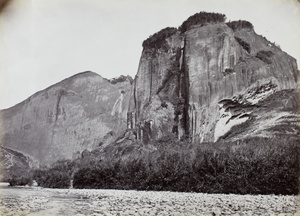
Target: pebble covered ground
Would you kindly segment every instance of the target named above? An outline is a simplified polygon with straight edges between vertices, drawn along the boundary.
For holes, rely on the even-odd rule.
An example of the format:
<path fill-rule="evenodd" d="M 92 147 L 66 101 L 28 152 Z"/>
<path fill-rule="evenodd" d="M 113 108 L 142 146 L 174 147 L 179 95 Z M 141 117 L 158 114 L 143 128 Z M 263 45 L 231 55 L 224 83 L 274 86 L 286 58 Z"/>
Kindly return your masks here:
<path fill-rule="evenodd" d="M 123 190 L 69 189 L 55 189 L 29 188 L 15 189 L 12 188 L 8 189 L 0 189 L 0 216 L 15 215 L 28 215 L 32 216 L 39 215 L 78 215 L 92 215 L 96 216 L 101 215 L 185 215 L 189 216 L 196 215 L 299 215 L 297 210 L 299 201 L 299 196 L 257 195 L 211 194 L 196 193 L 166 192 L 143 191 Z"/>

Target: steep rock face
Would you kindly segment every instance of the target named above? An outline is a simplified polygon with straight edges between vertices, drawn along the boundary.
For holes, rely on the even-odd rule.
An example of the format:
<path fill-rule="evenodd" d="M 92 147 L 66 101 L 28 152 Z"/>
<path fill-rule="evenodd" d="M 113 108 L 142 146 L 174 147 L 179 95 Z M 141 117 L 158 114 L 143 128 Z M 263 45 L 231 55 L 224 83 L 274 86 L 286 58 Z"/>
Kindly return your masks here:
<path fill-rule="evenodd" d="M 19 175 L 28 172 L 31 166 L 34 165 L 34 161 L 32 161 L 32 159 L 27 156 L 27 157 L 21 153 L 4 147 L 0 146 L 0 179 L 1 181 L 5 181 L 10 178 L 12 174 Z"/>
<path fill-rule="evenodd" d="M 186 48 L 186 62 L 188 70 L 190 86 L 189 91 L 189 105 L 190 127 L 192 137 L 198 137 L 203 141 L 215 141 L 218 137 L 214 136 L 215 125 L 220 117 L 221 113 L 217 104 L 220 100 L 243 94 L 254 87 L 258 87 L 270 82 L 275 85 L 276 90 L 289 89 L 296 88 L 297 78 L 297 68 L 295 59 L 289 56 L 274 46 L 269 47 L 269 42 L 260 36 L 256 35 L 253 30 L 245 29 L 240 31 L 234 32 L 224 24 L 210 25 L 200 28 L 194 28 L 186 33 L 186 39 L 188 42 Z M 256 57 L 257 54 L 260 50 L 272 53 L 269 59 L 270 63 L 265 62 Z M 251 50 L 249 54 L 236 40 L 236 35 L 249 43 Z"/>
<path fill-rule="evenodd" d="M 183 44 L 180 36 L 177 32 L 176 34 L 167 39 L 166 45 L 159 49 L 152 48 L 144 49 L 140 60 L 139 67 L 133 86 L 128 117 L 128 128 L 136 129 L 137 131 L 138 138 L 146 142 L 161 136 L 166 132 L 172 132 L 178 123 L 178 119 L 174 119 L 174 105 L 179 97 L 180 87 L 180 75 L 181 47 Z"/>
<path fill-rule="evenodd" d="M 100 145 L 105 145 L 107 134 L 113 134 L 117 135 L 126 129 L 126 121 L 131 85 L 128 80 L 112 84 L 107 80 L 96 74 L 91 72 L 84 72 L 64 80 L 46 89 L 35 94 L 23 102 L 11 108 L 1 111 L 1 131 L 2 145 L 26 154 L 37 160 L 40 164 L 45 165 L 50 164 L 59 159 L 70 159 L 79 155 L 84 149 L 91 150 Z"/>
<path fill-rule="evenodd" d="M 256 88 L 270 84 L 273 92 L 289 89 L 295 89 L 297 85 L 298 74 L 296 60 L 261 36 L 257 35 L 253 29 L 243 28 L 233 30 L 224 23 L 218 23 L 194 27 L 183 33 L 177 32 L 165 39 L 164 45 L 160 47 L 145 47 L 142 54 L 137 75 L 134 82 L 128 121 L 131 128 L 136 129 L 140 139 L 146 142 L 150 139 L 156 139 L 168 132 L 175 132 L 180 137 L 187 136 L 194 140 L 202 141 L 216 141 L 227 132 L 217 132 L 222 127 L 231 127 L 249 120 L 245 116 L 231 125 L 227 125 L 221 117 L 224 113 L 219 102 L 226 99 L 231 99 L 246 94 Z"/>

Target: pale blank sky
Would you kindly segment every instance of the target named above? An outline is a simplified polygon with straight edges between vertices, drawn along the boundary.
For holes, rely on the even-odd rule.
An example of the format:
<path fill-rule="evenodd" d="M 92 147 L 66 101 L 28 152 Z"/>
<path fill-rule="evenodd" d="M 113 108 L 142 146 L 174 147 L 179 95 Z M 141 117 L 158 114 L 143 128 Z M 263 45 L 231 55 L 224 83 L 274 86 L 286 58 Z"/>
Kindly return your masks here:
<path fill-rule="evenodd" d="M 228 21 L 241 19 L 250 21 L 254 26 L 255 31 L 275 43 L 280 45 L 282 49 L 300 61 L 300 3 L 296 0 L 148 0 L 13 0 L 0 16 L 0 108 L 7 108 L 26 99 L 32 94 L 79 72 L 91 70 L 107 78 L 117 77 L 121 74 L 135 76 L 142 50 L 142 42 L 152 34 L 168 26 L 177 27 L 190 16 L 201 11 L 225 13 Z"/>

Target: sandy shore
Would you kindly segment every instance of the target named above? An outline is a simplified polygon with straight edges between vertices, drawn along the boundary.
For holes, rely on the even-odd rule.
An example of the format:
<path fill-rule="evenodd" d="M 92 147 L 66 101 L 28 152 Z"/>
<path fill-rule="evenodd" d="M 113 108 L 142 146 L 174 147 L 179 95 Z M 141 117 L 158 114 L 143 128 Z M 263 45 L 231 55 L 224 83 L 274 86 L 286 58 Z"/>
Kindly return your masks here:
<path fill-rule="evenodd" d="M 38 215 L 96 215 L 189 215 L 187 216 L 196 215 L 298 215 L 297 211 L 299 200 L 299 196 L 251 195 L 236 195 L 191 193 L 163 192 L 122 190 L 118 190 L 56 189 L 30 188 L 1 188 L 0 211 L 0 215 L 29 215 L 33 216 Z"/>

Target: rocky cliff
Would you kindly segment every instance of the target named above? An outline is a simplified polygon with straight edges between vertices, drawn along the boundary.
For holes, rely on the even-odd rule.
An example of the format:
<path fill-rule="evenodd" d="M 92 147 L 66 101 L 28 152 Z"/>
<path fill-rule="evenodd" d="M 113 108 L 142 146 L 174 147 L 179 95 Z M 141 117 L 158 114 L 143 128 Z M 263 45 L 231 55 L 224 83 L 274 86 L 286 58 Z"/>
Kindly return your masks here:
<path fill-rule="evenodd" d="M 0 181 L 5 181 L 7 180 L 14 175 L 16 176 L 17 175 L 21 176 L 30 171 L 30 167 L 34 167 L 35 162 L 29 157 L 27 157 L 21 153 L 4 147 L 0 146 Z"/>
<path fill-rule="evenodd" d="M 180 30 L 173 28 L 166 28 L 147 39 L 144 43 L 144 48 L 141 56 L 138 71 L 133 86 L 133 93 L 131 97 L 128 122 L 129 128 L 136 129 L 139 139 L 146 143 L 152 139 L 156 139 L 167 133 L 177 133 L 179 137 L 188 137 L 193 140 L 201 142 L 210 141 L 215 141 L 223 137 L 235 126 L 246 122 L 251 119 L 254 114 L 249 107 L 254 106 L 261 100 L 274 93 L 284 90 L 297 88 L 298 74 L 296 60 L 284 52 L 278 47 L 263 37 L 256 34 L 251 23 L 244 21 L 226 23 L 222 22 L 210 22 L 192 25 Z M 229 102 L 238 104 L 238 108 L 234 114 L 223 104 Z"/>
<path fill-rule="evenodd" d="M 93 72 L 84 72 L 66 79 L 46 89 L 35 94 L 24 101 L 11 108 L 1 111 L 1 126 L 0 135 L 2 145 L 30 156 L 42 165 L 48 165 L 59 159 L 71 159 L 81 154 L 84 149 L 90 150 L 94 149 L 100 145 L 105 145 L 116 136 L 123 132 L 126 128 L 126 122 L 131 86 L 130 80 L 126 78 L 122 79 L 109 80 L 105 79 Z"/>
<path fill-rule="evenodd" d="M 89 155 L 91 151 L 110 155 L 107 151 L 119 151 L 118 145 L 139 145 L 136 138 L 145 144 L 171 133 L 198 143 L 203 142 L 213 142 L 223 139 L 235 140 L 253 136 L 270 137 L 286 135 L 299 137 L 299 90 L 297 84 L 299 73 L 295 59 L 265 38 L 256 34 L 251 23 L 243 21 L 225 23 L 225 15 L 201 12 L 189 18 L 178 28 L 166 28 L 145 40 L 137 74 L 134 80 L 129 77 L 122 76 L 117 79 L 107 80 L 92 72 L 86 72 L 78 74 L 35 94 L 23 102 L 11 108 L 1 111 L 1 125 L 0 136 L 1 144 L 35 159 L 42 165 L 48 165 L 59 159 L 69 159 Z"/>

